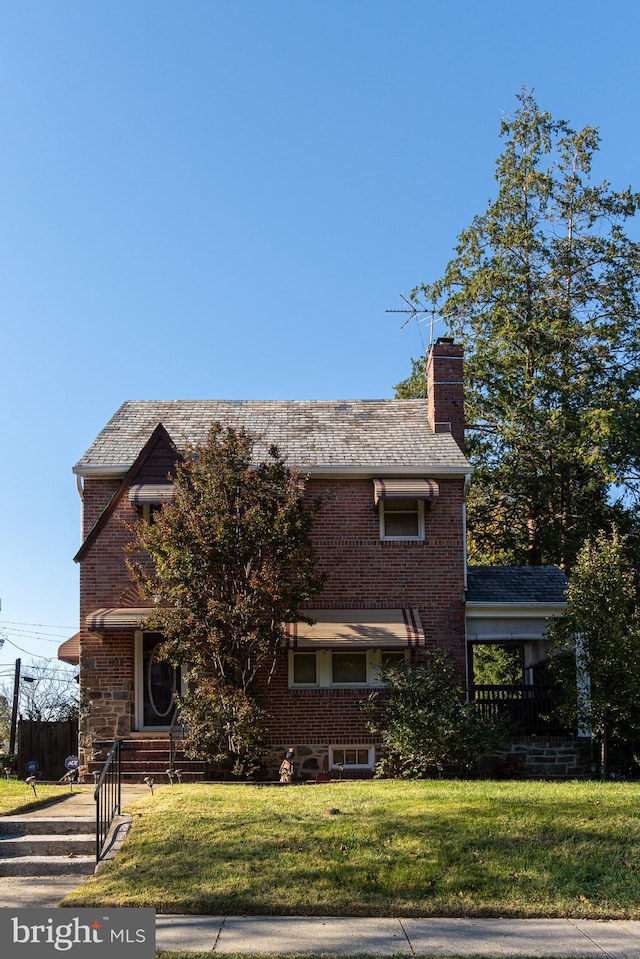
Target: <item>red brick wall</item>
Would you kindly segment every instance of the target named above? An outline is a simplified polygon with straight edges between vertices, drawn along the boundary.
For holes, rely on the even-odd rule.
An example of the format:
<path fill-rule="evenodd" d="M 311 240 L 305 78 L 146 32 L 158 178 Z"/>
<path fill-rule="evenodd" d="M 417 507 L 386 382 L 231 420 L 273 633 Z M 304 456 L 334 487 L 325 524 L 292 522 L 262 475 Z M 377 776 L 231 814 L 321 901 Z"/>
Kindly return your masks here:
<path fill-rule="evenodd" d="M 327 574 L 327 586 L 314 605 L 331 608 L 418 608 L 428 644 L 450 650 L 464 670 L 464 642 L 462 508 L 463 480 L 440 481 L 440 496 L 425 516 L 425 542 L 380 541 L 378 509 L 374 509 L 372 480 L 310 480 L 308 496 L 321 498 L 324 504 L 313 529 L 319 571 Z M 106 739 L 128 734 L 133 727 L 134 656 L 132 632 L 106 632 L 100 636 L 87 632 L 84 619 L 96 608 L 135 604 L 124 560 L 125 547 L 132 537 L 127 527 L 137 519 L 125 493 L 81 563 L 81 681 L 82 685 L 81 746 L 87 747 L 92 737 Z M 316 690 L 288 690 L 287 655 L 283 654 L 268 692 L 269 725 L 268 738 L 271 744 L 285 743 L 295 734 L 297 743 L 371 743 L 358 703 L 367 692 L 356 689 Z M 113 493 L 114 484 L 88 479 L 85 484 L 85 531 L 89 530 Z"/>
<path fill-rule="evenodd" d="M 328 575 L 327 585 L 315 605 L 330 608 L 390 608 L 413 607 L 419 611 L 428 646 L 447 649 L 458 661 L 463 674 L 465 644 L 463 596 L 464 576 L 462 541 L 462 480 L 440 482 L 440 496 L 434 506 L 425 513 L 425 542 L 380 541 L 378 511 L 373 505 L 372 480 L 312 481 L 308 485 L 308 495 L 322 497 L 323 508 L 315 523 L 314 536 L 319 571 Z M 367 694 L 366 689 L 288 689 L 288 662 L 285 654 L 279 662 L 268 693 L 269 716 L 268 736 L 271 743 L 285 743 L 295 733 L 298 742 L 366 743 L 374 741 L 365 724 L 365 717 L 358 704 Z"/>

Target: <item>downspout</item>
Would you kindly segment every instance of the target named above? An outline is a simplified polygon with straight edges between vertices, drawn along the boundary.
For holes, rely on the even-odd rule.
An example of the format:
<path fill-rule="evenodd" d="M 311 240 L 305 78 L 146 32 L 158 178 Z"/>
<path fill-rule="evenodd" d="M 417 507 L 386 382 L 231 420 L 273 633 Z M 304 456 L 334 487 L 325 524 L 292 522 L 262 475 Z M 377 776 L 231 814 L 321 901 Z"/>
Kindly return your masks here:
<path fill-rule="evenodd" d="M 464 486 L 462 506 L 462 535 L 463 539 L 462 544 L 463 566 L 463 597 L 464 619 L 465 655 L 465 684 L 467 692 L 467 701 L 469 701 L 469 694 L 471 678 L 469 668 L 469 651 L 467 631 L 466 606 L 466 594 L 468 582 L 467 567 L 467 511 L 466 504 L 468 487 L 471 479 L 471 474 L 467 473 L 464 479 Z"/>
<path fill-rule="evenodd" d="M 81 500 L 82 505 L 81 512 L 81 543 L 84 532 L 84 490 L 83 486 L 82 477 L 80 474 L 76 474 L 76 482 L 77 490 Z"/>

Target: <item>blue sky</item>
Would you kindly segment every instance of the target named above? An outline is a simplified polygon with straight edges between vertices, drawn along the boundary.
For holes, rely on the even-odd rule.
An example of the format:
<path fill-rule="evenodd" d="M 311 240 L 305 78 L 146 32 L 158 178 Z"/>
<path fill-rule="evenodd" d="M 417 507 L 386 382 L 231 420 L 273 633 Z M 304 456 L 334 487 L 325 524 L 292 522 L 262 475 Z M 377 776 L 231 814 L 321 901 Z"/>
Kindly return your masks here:
<path fill-rule="evenodd" d="M 400 330 L 399 295 L 439 276 L 460 232 L 493 194 L 500 117 L 516 108 L 515 96 L 523 82 L 555 117 L 599 127 L 603 141 L 595 172 L 617 187 L 640 186 L 639 75 L 640 5 L 634 0 L 563 0 L 460 2 L 344 0 L 321 3 L 196 0 L 97 0 L 59 3 L 0 0 L 0 319 L 2 326 L 0 405 L 4 461 L 0 476 L 0 628 L 7 638 L 0 662 L 54 655 L 59 642 L 77 629 L 78 571 L 72 559 L 79 545 L 80 502 L 70 468 L 123 400 L 137 398 L 388 398 L 423 347 L 418 326 Z"/>

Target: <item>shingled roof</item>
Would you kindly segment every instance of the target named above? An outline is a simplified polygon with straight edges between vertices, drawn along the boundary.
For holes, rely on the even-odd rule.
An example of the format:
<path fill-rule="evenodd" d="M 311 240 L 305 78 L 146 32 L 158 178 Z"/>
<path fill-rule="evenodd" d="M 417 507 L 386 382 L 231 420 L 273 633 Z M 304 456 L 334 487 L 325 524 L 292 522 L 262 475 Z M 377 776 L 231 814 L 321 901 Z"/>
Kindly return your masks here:
<path fill-rule="evenodd" d="M 555 566 L 520 567 L 499 567 L 479 566 L 468 568 L 468 583 L 466 595 L 466 603 L 524 604 L 537 603 L 549 604 L 566 603 L 567 578 L 564 572 Z"/>
<path fill-rule="evenodd" d="M 399 473 L 426 472 L 444 475 L 470 473 L 470 465 L 449 433 L 434 433 L 427 423 L 427 400 L 265 401 L 175 400 L 171 401 L 127 401 L 121 406 L 75 466 L 73 471 L 80 475 L 118 475 L 126 472 L 158 424 L 162 423 L 179 450 L 204 442 L 212 423 L 245 429 L 257 437 L 255 451 L 257 460 L 262 459 L 271 445 L 276 444 L 291 467 L 314 472 L 347 470 L 369 472 L 382 469 Z"/>

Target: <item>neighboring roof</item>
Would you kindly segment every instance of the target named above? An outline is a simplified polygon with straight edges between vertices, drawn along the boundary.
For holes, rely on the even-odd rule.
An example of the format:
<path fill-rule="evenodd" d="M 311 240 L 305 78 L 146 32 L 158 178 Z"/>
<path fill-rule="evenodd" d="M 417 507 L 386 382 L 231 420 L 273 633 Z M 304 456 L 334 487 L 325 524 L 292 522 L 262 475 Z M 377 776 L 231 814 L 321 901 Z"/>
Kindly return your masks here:
<path fill-rule="evenodd" d="M 80 633 L 77 632 L 58 647 L 58 659 L 69 663 L 75 665 L 79 664 L 80 646 Z"/>
<path fill-rule="evenodd" d="M 501 567 L 480 566 L 467 568 L 466 603 L 520 604 L 543 603 L 543 604 L 566 603 L 566 589 L 568 580 L 564 572 L 555 566 L 519 567 Z"/>
<path fill-rule="evenodd" d="M 129 469 L 155 428 L 162 423 L 179 450 L 204 442 L 212 424 L 217 421 L 226 427 L 243 428 L 257 437 L 255 451 L 257 460 L 263 459 L 269 447 L 275 443 L 292 468 L 317 472 L 347 471 L 412 473 L 426 470 L 434 474 L 463 474 L 471 471 L 470 465 L 449 433 L 434 433 L 428 425 L 426 400 L 266 401 L 177 400 L 173 401 L 127 401 L 121 406 L 75 466 L 74 472 L 81 475 L 122 475 Z"/>

